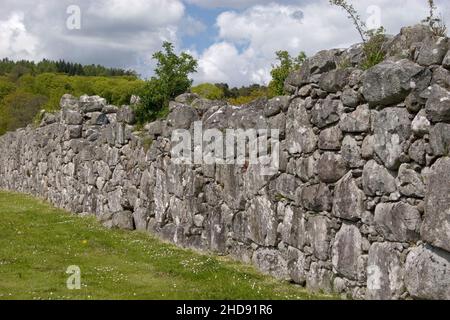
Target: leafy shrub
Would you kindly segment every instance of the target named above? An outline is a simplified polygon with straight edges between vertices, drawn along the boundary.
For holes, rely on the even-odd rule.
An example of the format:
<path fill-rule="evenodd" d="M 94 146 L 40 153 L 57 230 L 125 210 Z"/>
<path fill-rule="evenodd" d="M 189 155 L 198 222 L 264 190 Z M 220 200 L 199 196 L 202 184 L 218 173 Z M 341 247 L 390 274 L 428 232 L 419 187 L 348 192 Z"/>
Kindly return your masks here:
<path fill-rule="evenodd" d="M 191 88 L 191 93 L 195 93 L 204 98 L 212 100 L 220 100 L 224 99 L 225 95 L 223 89 L 219 87 L 216 85 L 209 83 L 205 83 Z"/>
<path fill-rule="evenodd" d="M 273 65 L 271 73 L 272 79 L 269 85 L 269 94 L 271 97 L 285 95 L 284 85 L 286 80 L 290 73 L 300 68 L 306 58 L 306 54 L 302 51 L 296 58 L 292 58 L 287 51 L 276 51 L 277 60 L 281 63 L 277 66 Z"/>
<path fill-rule="evenodd" d="M 385 29 L 382 27 L 377 30 L 369 32 L 371 33 L 368 41 L 364 43 L 363 48 L 365 58 L 360 65 L 360 66 L 364 71 L 380 63 L 384 60 L 386 56 L 386 52 L 384 46 L 386 40 Z"/>
<path fill-rule="evenodd" d="M 166 41 L 163 45 L 163 51 L 156 52 L 153 56 L 153 59 L 157 60 L 157 66 L 154 72 L 156 76 L 147 81 L 140 95 L 141 99 L 141 103 L 136 108 L 138 122 L 143 123 L 164 116 L 167 112 L 169 102 L 177 96 L 186 92 L 192 86 L 192 80 L 188 78 L 190 73 L 196 72 L 197 62 L 192 56 L 186 53 L 181 53 L 179 56 L 175 54 L 173 45 Z"/>

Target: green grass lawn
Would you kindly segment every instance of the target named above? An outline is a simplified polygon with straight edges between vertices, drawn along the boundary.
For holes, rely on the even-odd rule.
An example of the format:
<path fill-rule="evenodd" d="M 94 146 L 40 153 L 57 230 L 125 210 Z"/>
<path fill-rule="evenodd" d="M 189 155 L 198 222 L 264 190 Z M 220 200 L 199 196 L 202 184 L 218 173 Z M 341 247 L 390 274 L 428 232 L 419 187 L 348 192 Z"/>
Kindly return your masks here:
<path fill-rule="evenodd" d="M 201 254 L 188 250 L 181 249 L 143 233 L 105 229 L 92 218 L 83 218 L 75 216 L 29 196 L 12 193 L 0 192 L 0 299 L 318 299 L 326 299 L 331 297 L 310 295 L 302 288 L 260 274 L 252 267 L 223 258 Z M 66 281 L 70 275 L 66 274 L 67 268 L 73 265 L 81 267 L 81 290 L 67 290 Z"/>

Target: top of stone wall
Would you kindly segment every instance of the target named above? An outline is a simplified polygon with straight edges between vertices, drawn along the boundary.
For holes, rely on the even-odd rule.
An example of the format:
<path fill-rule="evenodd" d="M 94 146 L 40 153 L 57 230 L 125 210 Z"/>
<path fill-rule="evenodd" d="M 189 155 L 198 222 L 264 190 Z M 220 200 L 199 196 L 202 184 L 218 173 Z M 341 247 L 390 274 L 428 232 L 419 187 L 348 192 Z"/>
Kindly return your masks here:
<path fill-rule="evenodd" d="M 355 103 L 357 93 L 372 106 L 387 106 L 402 102 L 414 91 L 414 96 L 409 97 L 408 102 L 413 109 L 417 99 L 423 99 L 429 96 L 429 92 L 426 92 L 431 82 L 432 73 L 434 72 L 433 83 L 445 88 L 450 88 L 448 71 L 450 67 L 449 38 L 434 36 L 428 26 L 420 25 L 402 28 L 400 33 L 396 36 L 387 38 L 384 45 L 387 56 L 385 61 L 364 72 L 358 68 L 364 56 L 362 44 L 358 44 L 346 49 L 335 49 L 321 51 L 306 60 L 300 70 L 291 74 L 286 81 L 285 86 L 286 90 L 294 95 L 309 96 L 312 87 L 319 96 L 326 93 L 344 92 L 345 98 L 352 107 Z M 437 121 L 443 115 L 432 115 Z M 355 89 L 351 96 L 347 89 Z"/>

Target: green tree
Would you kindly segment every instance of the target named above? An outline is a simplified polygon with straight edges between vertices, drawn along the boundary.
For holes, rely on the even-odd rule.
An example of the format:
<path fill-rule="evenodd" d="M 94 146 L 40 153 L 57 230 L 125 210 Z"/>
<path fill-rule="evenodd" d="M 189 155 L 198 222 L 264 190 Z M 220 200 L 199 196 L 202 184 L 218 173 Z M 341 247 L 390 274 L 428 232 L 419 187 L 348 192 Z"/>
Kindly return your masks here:
<path fill-rule="evenodd" d="M 223 99 L 225 95 L 223 89 L 219 87 L 216 85 L 209 83 L 205 83 L 199 85 L 192 88 L 191 89 L 191 93 L 195 93 L 204 98 L 212 100 L 219 100 Z"/>
<path fill-rule="evenodd" d="M 193 81 L 189 78 L 189 74 L 196 72 L 198 64 L 196 60 L 190 55 L 182 52 L 179 56 L 175 54 L 173 45 L 169 42 L 164 42 L 162 51 L 157 52 L 153 55 L 153 59 L 157 60 L 157 65 L 155 70 L 155 76 L 148 80 L 141 94 L 141 104 L 136 108 L 139 122 L 143 123 L 149 121 L 153 120 L 164 113 L 164 109 L 167 109 L 169 102 L 177 96 L 187 91 L 191 86 Z"/>
<path fill-rule="evenodd" d="M 273 65 L 272 68 L 273 68 L 271 72 L 272 80 L 269 85 L 269 90 L 270 96 L 279 96 L 285 94 L 284 85 L 285 81 L 290 73 L 300 68 L 300 67 L 306 59 L 306 54 L 302 51 L 296 58 L 292 58 L 287 51 L 276 51 L 277 60 L 281 63 L 278 65 Z"/>

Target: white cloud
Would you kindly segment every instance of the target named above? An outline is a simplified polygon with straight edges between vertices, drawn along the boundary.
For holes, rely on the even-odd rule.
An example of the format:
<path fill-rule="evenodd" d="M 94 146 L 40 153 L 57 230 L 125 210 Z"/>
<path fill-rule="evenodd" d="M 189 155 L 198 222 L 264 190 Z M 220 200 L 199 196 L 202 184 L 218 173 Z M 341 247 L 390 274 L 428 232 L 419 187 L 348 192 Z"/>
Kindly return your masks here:
<path fill-rule="evenodd" d="M 14 59 L 34 59 L 39 58 L 37 54 L 38 38 L 30 34 L 24 24 L 24 14 L 21 12 L 16 12 L 11 14 L 9 18 L 5 20 L 0 20 L 0 57 L 8 57 Z"/>
<path fill-rule="evenodd" d="M 92 2 L 87 12 L 105 19 L 111 19 L 133 23 L 137 21 L 144 21 L 148 26 L 157 27 L 177 23 L 184 15 L 184 6 L 179 0 L 103 0 Z"/>
<path fill-rule="evenodd" d="M 195 80 L 219 79 L 234 85 L 248 84 L 253 82 L 266 83 L 270 78 L 270 67 L 275 61 L 275 52 L 279 50 L 287 50 L 293 55 L 297 55 L 301 51 L 305 51 L 309 56 L 320 50 L 341 47 L 347 47 L 361 40 L 352 23 L 347 18 L 347 14 L 338 8 L 330 6 L 327 0 L 313 1 L 303 1 L 304 5 L 291 5 L 276 3 L 253 6 L 242 11 L 225 11 L 217 17 L 217 26 L 219 30 L 219 44 L 214 44 L 200 56 L 200 73 Z M 368 18 L 367 8 L 376 4 L 381 10 L 381 23 L 386 27 L 388 32 L 394 34 L 398 33 L 402 26 L 415 24 L 421 21 L 427 14 L 427 3 L 423 0 L 362 0 L 353 2 L 363 18 Z M 226 42 L 228 50 L 232 50 L 232 60 L 229 53 L 225 53 L 220 50 L 223 46 Z M 199 3 L 205 3 L 201 0 L 190 0 Z M 212 61 L 217 66 L 212 68 Z"/>
<path fill-rule="evenodd" d="M 227 1 L 221 0 L 185 0 L 187 3 L 192 4 L 203 7 L 210 8 L 243 8 L 258 4 L 262 4 L 266 3 L 275 2 L 272 0 L 225 0 Z"/>
<path fill-rule="evenodd" d="M 242 53 L 240 53 L 234 44 L 224 41 L 213 45 L 206 50 L 199 58 L 199 73 L 194 76 L 196 83 L 207 82 L 226 82 L 235 85 L 243 85 L 249 82 L 254 83 L 264 83 L 270 80 L 267 76 L 268 67 L 260 59 L 251 48 Z"/>

